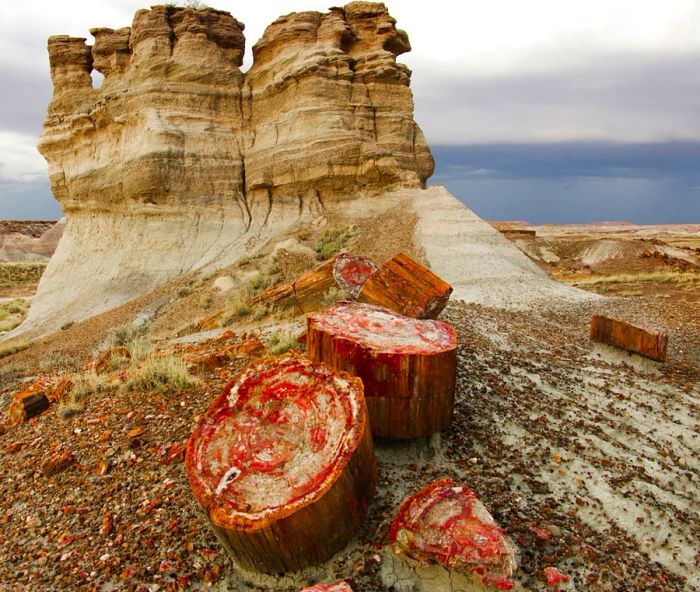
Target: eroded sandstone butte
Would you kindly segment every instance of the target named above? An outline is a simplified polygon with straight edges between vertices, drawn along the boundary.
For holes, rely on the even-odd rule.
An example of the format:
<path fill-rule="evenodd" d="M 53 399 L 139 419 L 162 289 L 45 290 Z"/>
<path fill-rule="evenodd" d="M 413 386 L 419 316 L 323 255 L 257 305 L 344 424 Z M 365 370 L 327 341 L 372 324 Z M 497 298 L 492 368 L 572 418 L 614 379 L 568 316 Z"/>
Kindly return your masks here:
<path fill-rule="evenodd" d="M 362 224 L 363 219 L 380 229 L 377 239 L 387 244 L 413 244 L 412 251 L 455 287 L 454 297 L 498 304 L 529 299 L 552 290 L 543 272 L 442 188 L 423 189 L 435 165 L 420 128 L 414 120 L 409 68 L 397 62 L 397 56 L 410 50 L 408 38 L 381 3 L 356 2 L 324 12 L 300 12 L 282 16 L 269 26 L 253 48 L 254 63 L 246 73 L 240 71 L 245 42 L 242 24 L 226 11 L 160 6 L 136 12 L 131 28 L 91 30 L 95 43 L 62 35 L 49 38 L 48 49 L 54 92 L 38 148 L 48 162 L 52 190 L 67 216 L 65 232 L 43 276 L 26 322 L 16 332 L 34 329 L 44 332 L 107 310 L 143 294 L 184 273 L 222 267 L 282 236 L 325 221 Z M 105 77 L 99 89 L 92 82 L 93 69 Z"/>
<path fill-rule="evenodd" d="M 90 30 L 95 39 L 92 47 L 83 39 L 60 35 L 49 38 L 48 49 L 54 92 L 38 148 L 48 162 L 52 190 L 68 218 L 65 235 L 42 280 L 26 327 L 57 317 L 77 319 L 105 310 L 153 288 L 178 274 L 208 266 L 223 266 L 286 228 L 314 220 L 328 202 L 397 187 L 420 188 L 433 171 L 433 159 L 413 115 L 409 69 L 395 61 L 398 55 L 411 49 L 406 33 L 399 30 L 383 4 L 356 2 L 325 12 L 298 12 L 276 19 L 254 47 L 254 64 L 246 74 L 240 71 L 245 42 L 242 23 L 222 10 L 158 6 L 136 12 L 131 28 Z M 102 87 L 94 88 L 91 77 L 94 68 L 104 76 Z"/>

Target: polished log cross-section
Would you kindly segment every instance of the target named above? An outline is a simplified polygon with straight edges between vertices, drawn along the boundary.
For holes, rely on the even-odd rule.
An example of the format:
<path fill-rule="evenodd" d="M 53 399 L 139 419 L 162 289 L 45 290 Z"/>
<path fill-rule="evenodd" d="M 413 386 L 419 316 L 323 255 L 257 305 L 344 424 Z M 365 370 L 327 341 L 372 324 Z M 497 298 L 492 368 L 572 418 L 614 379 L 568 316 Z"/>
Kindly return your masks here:
<path fill-rule="evenodd" d="M 186 456 L 186 471 L 196 499 L 205 510 L 222 543 L 240 567 L 267 573 L 285 573 L 325 561 L 348 543 L 364 520 L 376 484 L 376 464 L 361 380 L 293 354 L 283 356 L 262 358 L 242 370 L 210 408 L 189 439 Z"/>

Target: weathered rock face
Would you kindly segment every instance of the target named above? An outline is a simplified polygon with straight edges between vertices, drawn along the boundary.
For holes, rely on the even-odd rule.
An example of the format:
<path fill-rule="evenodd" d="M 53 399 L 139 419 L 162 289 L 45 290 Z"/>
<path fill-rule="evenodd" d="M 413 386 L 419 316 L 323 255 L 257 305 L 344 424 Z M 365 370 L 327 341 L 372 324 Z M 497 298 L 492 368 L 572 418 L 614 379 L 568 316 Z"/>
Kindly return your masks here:
<path fill-rule="evenodd" d="M 68 217 L 65 235 L 42 280 L 26 326 L 30 327 L 58 312 L 76 321 L 151 290 L 172 277 L 191 270 L 228 264 L 259 243 L 291 226 L 316 218 L 327 202 L 397 187 L 422 187 L 433 169 L 433 161 L 421 132 L 413 120 L 409 70 L 395 59 L 410 48 L 406 34 L 398 29 L 383 4 L 356 2 L 326 12 L 293 13 L 274 21 L 254 48 L 254 64 L 246 75 L 240 71 L 244 46 L 243 25 L 226 11 L 160 6 L 136 12 L 131 28 L 90 30 L 96 41 L 91 48 L 82 37 L 51 36 L 48 47 L 54 91 L 38 149 L 47 159 L 52 190 Z M 91 78 L 93 68 L 104 76 L 102 87 L 94 89 Z"/>
<path fill-rule="evenodd" d="M 413 120 L 413 103 L 409 86 L 410 72 L 406 66 L 396 63 L 396 56 L 410 50 L 407 34 L 398 30 L 384 5 L 355 1 L 344 8 L 333 8 L 326 15 L 315 12 L 295 13 L 280 18 L 267 28 L 262 38 L 253 48 L 254 63 L 245 80 L 251 94 L 251 126 L 255 133 L 252 144 L 246 153 L 246 187 L 255 196 L 262 190 L 273 197 L 294 194 L 301 198 L 308 193 L 322 197 L 353 194 L 366 189 L 374 189 L 398 184 L 420 187 L 432 173 L 433 161 L 421 131 Z"/>
<path fill-rule="evenodd" d="M 243 76 L 239 69 L 244 48 L 243 25 L 228 14 L 210 9 L 196 10 L 159 6 L 136 13 L 131 29 L 92 29 L 96 44 L 91 49 L 82 38 L 50 37 L 48 47 L 54 91 L 39 148 L 48 162 L 52 190 L 67 214 L 88 210 L 132 212 L 149 211 L 154 206 L 190 206 L 242 199 L 242 145 L 245 138 L 241 98 Z M 90 74 L 93 67 L 105 76 L 100 89 L 93 88 Z"/>
<path fill-rule="evenodd" d="M 254 65 L 244 77 L 240 70 L 244 48 L 243 25 L 225 11 L 158 6 L 137 12 L 131 28 L 90 30 L 96 41 L 92 48 L 83 39 L 64 36 L 50 37 L 48 46 L 54 92 L 39 148 L 49 163 L 52 189 L 66 212 L 92 210 L 149 211 L 151 206 L 198 207 L 213 203 L 240 203 L 245 208 L 259 195 L 284 198 L 343 196 L 391 185 L 420 186 L 432 172 L 433 161 L 421 132 L 413 120 L 409 69 L 396 62 L 396 56 L 411 49 L 406 34 L 397 30 L 384 4 L 357 2 L 324 14 L 313 12 L 295 13 L 277 19 L 254 48 Z M 90 74 L 93 68 L 105 76 L 101 89 L 93 88 Z"/>

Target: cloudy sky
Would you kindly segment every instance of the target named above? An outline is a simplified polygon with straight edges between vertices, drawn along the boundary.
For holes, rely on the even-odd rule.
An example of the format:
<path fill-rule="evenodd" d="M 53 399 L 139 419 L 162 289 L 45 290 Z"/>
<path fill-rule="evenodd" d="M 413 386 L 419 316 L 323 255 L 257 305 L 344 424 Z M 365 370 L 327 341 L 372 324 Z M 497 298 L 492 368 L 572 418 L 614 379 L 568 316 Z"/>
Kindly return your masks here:
<path fill-rule="evenodd" d="M 462 2 L 393 0 L 387 3 L 399 26 L 409 32 L 414 51 L 400 58 L 412 68 L 417 117 L 437 158 L 437 169 L 432 181 L 443 183 L 481 216 L 494 219 L 526 219 L 536 222 L 581 222 L 606 219 L 625 219 L 641 223 L 700 222 L 700 49 L 700 2 L 693 0 L 500 0 Z M 45 163 L 34 149 L 51 93 L 45 45 L 48 35 L 63 33 L 90 38 L 88 29 L 97 26 L 121 27 L 130 24 L 134 11 L 149 4 L 135 0 L 34 0 L 30 3 L 2 1 L 0 12 L 0 218 L 52 218 L 61 214 L 48 189 Z M 208 4 L 231 12 L 245 24 L 249 49 L 275 17 L 296 10 L 325 10 L 331 2 L 310 0 L 268 0 L 261 2 L 222 0 Z"/>

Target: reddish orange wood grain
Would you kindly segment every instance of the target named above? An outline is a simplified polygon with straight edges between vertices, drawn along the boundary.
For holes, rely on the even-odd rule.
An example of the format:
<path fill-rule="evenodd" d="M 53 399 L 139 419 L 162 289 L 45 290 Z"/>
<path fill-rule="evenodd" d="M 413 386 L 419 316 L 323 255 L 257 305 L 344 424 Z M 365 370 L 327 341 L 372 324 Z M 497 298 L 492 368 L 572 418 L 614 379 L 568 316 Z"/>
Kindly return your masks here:
<path fill-rule="evenodd" d="M 412 318 L 436 318 L 445 307 L 453 288 L 438 276 L 405 254 L 400 253 L 388 261 L 367 280 L 358 296 L 357 301 L 385 307 Z"/>
<path fill-rule="evenodd" d="M 668 333 L 660 331 L 651 331 L 624 321 L 596 314 L 591 318 L 590 340 L 611 345 L 634 352 L 657 361 L 664 362 L 667 358 Z"/>

